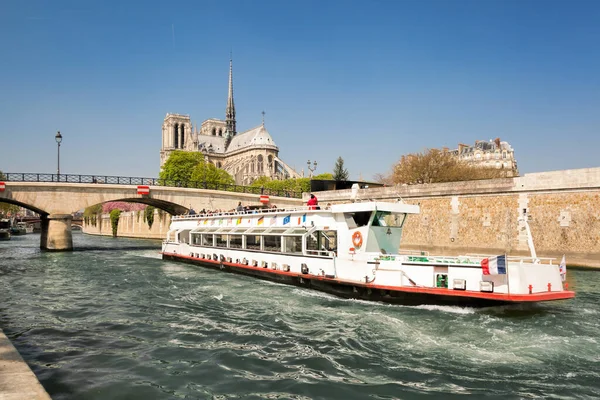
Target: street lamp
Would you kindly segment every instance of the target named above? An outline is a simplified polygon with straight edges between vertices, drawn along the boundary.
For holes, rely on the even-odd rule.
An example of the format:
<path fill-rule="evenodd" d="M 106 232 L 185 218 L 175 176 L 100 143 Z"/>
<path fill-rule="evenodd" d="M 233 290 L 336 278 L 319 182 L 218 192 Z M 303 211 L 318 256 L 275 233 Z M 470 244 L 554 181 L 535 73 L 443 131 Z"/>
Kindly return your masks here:
<path fill-rule="evenodd" d="M 307 161 L 308 169 L 310 172 L 309 177 L 312 178 L 313 174 L 317 167 L 317 161 L 314 161 L 313 163 L 313 167 L 311 167 L 311 161 L 309 160 Z"/>
<path fill-rule="evenodd" d="M 55 136 L 55 139 L 57 143 L 57 181 L 60 181 L 60 145 L 62 141 L 62 136 L 59 130 Z"/>

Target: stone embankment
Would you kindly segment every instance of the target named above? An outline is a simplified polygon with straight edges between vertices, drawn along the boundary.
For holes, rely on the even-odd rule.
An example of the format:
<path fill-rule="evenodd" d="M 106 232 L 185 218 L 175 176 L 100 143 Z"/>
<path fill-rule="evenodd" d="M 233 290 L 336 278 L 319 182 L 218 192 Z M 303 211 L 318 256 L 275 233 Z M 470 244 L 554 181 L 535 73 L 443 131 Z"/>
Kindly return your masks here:
<path fill-rule="evenodd" d="M 0 328 L 0 400 L 49 400 L 51 399 L 36 377 L 9 340 Z"/>

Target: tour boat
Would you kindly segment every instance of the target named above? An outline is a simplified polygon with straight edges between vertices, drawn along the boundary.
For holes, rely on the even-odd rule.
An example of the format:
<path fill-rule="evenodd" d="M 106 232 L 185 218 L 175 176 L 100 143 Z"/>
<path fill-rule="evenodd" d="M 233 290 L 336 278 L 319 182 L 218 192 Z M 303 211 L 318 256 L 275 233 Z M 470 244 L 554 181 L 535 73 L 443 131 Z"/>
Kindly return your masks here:
<path fill-rule="evenodd" d="M 563 287 L 563 275 L 560 266 L 547 259 L 539 259 L 532 250 L 532 257 L 522 257 L 467 254 L 463 256 L 435 256 L 423 251 L 402 251 L 401 236 L 406 218 L 419 212 L 419 206 L 399 202 L 376 202 L 372 201 L 333 205 L 324 209 L 306 206 L 286 209 L 270 209 L 202 215 L 174 216 L 162 246 L 162 259 L 181 261 L 230 272 L 321 291 L 345 298 L 380 301 L 401 304 L 440 304 L 482 306 L 538 302 L 573 298 L 575 294 Z"/>

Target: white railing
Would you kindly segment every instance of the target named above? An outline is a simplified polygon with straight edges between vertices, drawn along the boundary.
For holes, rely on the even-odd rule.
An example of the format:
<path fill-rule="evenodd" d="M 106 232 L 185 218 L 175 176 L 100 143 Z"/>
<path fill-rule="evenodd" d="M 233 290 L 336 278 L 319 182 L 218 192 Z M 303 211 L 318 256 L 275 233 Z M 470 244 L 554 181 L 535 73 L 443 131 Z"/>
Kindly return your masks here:
<path fill-rule="evenodd" d="M 181 215 L 172 217 L 172 220 L 190 220 L 199 218 L 216 217 L 224 217 L 245 216 L 259 214 L 273 214 L 294 212 L 301 211 L 328 211 L 325 209 L 315 210 L 309 206 L 299 206 L 295 207 L 285 208 L 280 208 L 258 209 L 246 211 L 231 211 L 215 213 L 193 214 Z"/>

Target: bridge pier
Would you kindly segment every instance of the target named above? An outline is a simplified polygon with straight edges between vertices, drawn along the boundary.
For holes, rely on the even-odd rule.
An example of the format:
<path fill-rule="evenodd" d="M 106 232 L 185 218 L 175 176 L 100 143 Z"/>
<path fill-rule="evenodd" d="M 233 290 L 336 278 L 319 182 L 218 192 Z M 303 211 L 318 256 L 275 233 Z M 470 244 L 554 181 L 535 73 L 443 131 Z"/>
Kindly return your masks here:
<path fill-rule="evenodd" d="M 72 232 L 71 228 L 72 218 L 73 218 L 71 214 L 52 214 L 41 218 L 41 227 L 42 229 L 40 243 L 40 248 L 44 250 L 57 251 L 69 251 L 73 250 Z"/>

